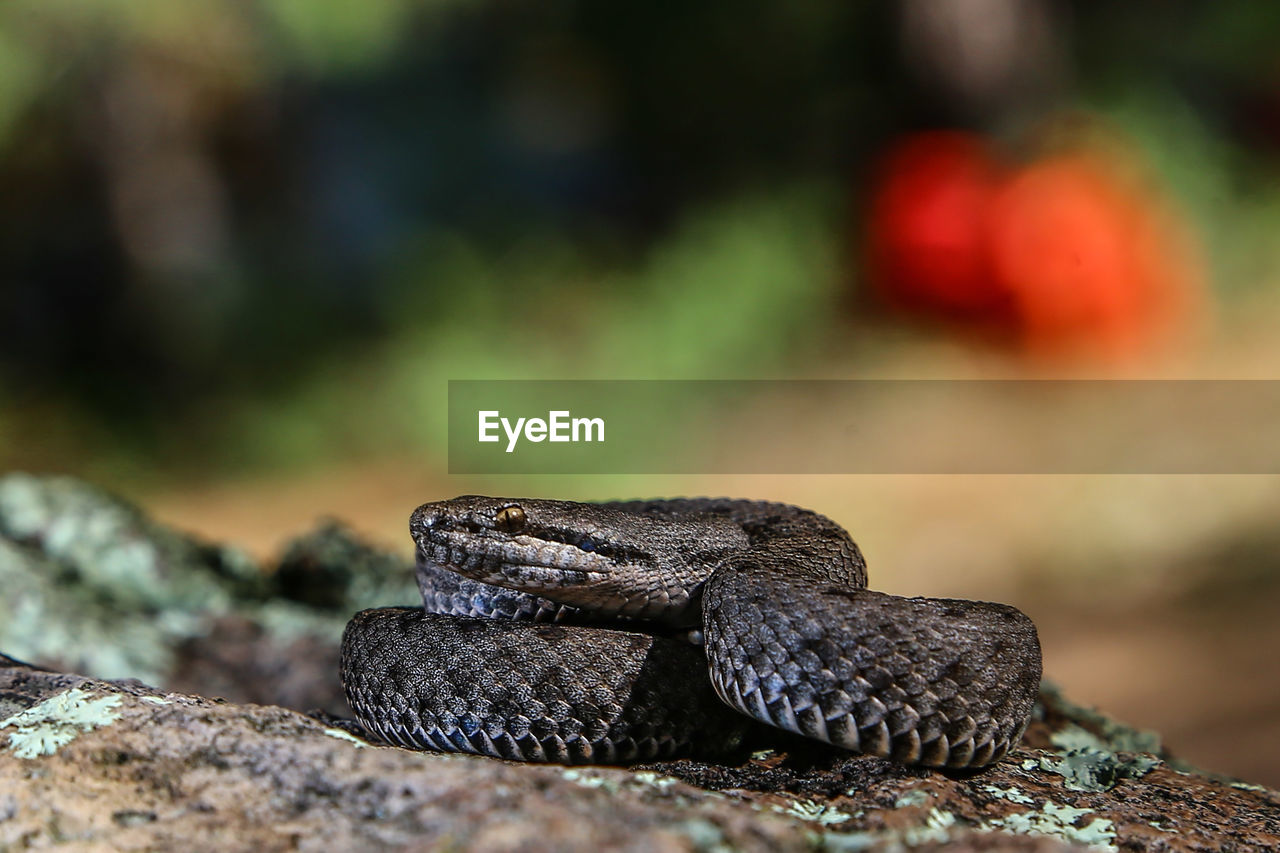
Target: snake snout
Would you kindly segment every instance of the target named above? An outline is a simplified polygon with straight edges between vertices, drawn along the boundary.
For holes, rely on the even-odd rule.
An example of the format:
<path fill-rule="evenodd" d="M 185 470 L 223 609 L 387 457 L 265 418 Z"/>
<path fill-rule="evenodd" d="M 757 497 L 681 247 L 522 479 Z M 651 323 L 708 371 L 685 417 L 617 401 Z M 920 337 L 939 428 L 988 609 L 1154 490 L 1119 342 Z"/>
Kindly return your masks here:
<path fill-rule="evenodd" d="M 431 531 L 443 525 L 449 517 L 443 505 L 438 503 L 429 503 L 419 506 L 412 514 L 410 520 L 410 530 L 416 539 L 418 533 Z"/>

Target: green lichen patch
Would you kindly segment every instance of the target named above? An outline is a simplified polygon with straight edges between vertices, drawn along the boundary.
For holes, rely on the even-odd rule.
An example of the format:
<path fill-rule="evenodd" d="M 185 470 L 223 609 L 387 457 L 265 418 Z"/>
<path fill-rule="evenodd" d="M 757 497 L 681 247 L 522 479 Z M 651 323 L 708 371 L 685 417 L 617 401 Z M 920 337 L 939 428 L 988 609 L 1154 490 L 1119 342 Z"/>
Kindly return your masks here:
<path fill-rule="evenodd" d="M 957 818 L 950 812 L 934 807 L 926 816 L 924 823 L 920 826 L 909 828 L 904 835 L 904 842 L 909 846 L 918 846 L 927 843 L 939 843 L 947 840 L 950 836 L 952 829 L 957 823 Z"/>
<path fill-rule="evenodd" d="M 10 606 L 0 621 L 0 648 L 13 657 L 106 679 L 133 678 L 161 686 L 182 680 L 178 668 L 191 658 L 206 659 L 199 642 L 225 626 L 253 639 L 259 648 L 283 652 L 296 643 L 335 646 L 350 615 L 366 607 L 418 600 L 414 579 L 402 556 L 366 546 L 341 525 L 331 523 L 292 543 L 276 573 L 269 573 L 239 549 L 205 543 L 150 519 L 138 508 L 99 489 L 70 478 L 13 473 L 0 475 L 0 585 Z M 330 694 L 320 687 L 317 699 L 299 705 L 326 705 Z M 244 675 L 230 677 L 235 685 L 255 677 L 252 668 Z"/>
<path fill-rule="evenodd" d="M 123 699 L 119 694 L 99 695 L 77 688 L 71 688 L 55 695 L 0 722 L 0 730 L 10 729 L 7 748 L 20 758 L 33 759 L 43 755 L 51 755 L 82 733 L 113 723 L 121 717 L 117 709 Z"/>
<path fill-rule="evenodd" d="M 620 789 L 616 779 L 595 773 L 572 768 L 561 771 L 565 780 L 586 788 L 600 788 L 615 794 Z"/>
<path fill-rule="evenodd" d="M 948 841 L 958 823 L 957 818 L 950 812 L 935 807 L 930 810 L 921 824 L 899 829 L 847 832 L 848 833 L 828 832 L 813 836 L 814 845 L 817 849 L 831 853 L 850 853 L 879 847 L 894 850 L 903 850 L 928 844 L 940 844 Z"/>
<path fill-rule="evenodd" d="M 337 728 L 326 728 L 322 731 L 324 735 L 349 742 L 358 748 L 364 748 L 370 746 L 367 743 L 347 732 Z"/>
<path fill-rule="evenodd" d="M 677 784 L 679 780 L 673 777 L 660 774 L 650 771 L 638 771 L 632 774 L 632 778 L 637 782 L 641 784 L 648 785 L 663 790 Z"/>
<path fill-rule="evenodd" d="M 774 810 L 792 817 L 826 826 L 842 823 L 852 819 L 853 815 L 844 812 L 828 804 L 807 800 L 794 801 L 785 806 L 777 805 L 773 806 Z"/>
<path fill-rule="evenodd" d="M 994 785 L 986 785 L 982 788 L 991 795 L 1004 800 L 1018 804 L 1025 805 L 1031 805 L 1035 800 L 1029 795 L 1021 791 L 1014 787 L 1004 788 L 1000 788 Z"/>
<path fill-rule="evenodd" d="M 1116 830 L 1112 821 L 1098 816 L 1091 810 L 1047 801 L 1042 806 L 974 824 L 941 807 L 932 807 L 921 822 L 904 828 L 848 832 L 828 831 L 814 836 L 815 847 L 827 851 L 855 851 L 877 848 L 904 850 L 927 844 L 943 844 L 953 839 L 957 832 L 1001 833 L 1015 835 L 1046 836 L 1076 844 L 1082 844 L 1099 851 L 1115 851 Z M 985 790 L 1001 799 L 1022 805 L 1034 802 L 1032 798 L 1015 788 L 1001 788 L 987 784 Z M 918 805 L 915 797 L 909 805 Z"/>
<path fill-rule="evenodd" d="M 638 771 L 621 778 L 615 773 L 603 773 L 593 770 L 573 768 L 561 770 L 562 777 L 566 780 L 583 787 L 601 789 L 615 794 L 625 787 L 632 789 L 651 789 L 664 791 L 678 783 L 679 779 L 650 771 Z"/>
<path fill-rule="evenodd" d="M 927 801 L 931 795 L 928 791 L 921 789 L 913 789 L 903 794 L 896 799 L 893 806 L 900 809 L 920 805 Z M 856 792 L 851 790 L 848 795 L 853 796 Z"/>
<path fill-rule="evenodd" d="M 1058 758 L 1041 757 L 1037 763 L 1040 769 L 1063 776 L 1066 789 L 1087 792 L 1100 792 L 1108 790 L 1122 780 L 1139 778 L 1161 763 L 1160 759 L 1144 754 L 1119 754 L 1110 750 L 1091 733 L 1077 726 L 1069 726 L 1052 736 L 1052 742 L 1064 750 Z"/>
<path fill-rule="evenodd" d="M 1084 818 L 1094 814 L 1092 810 L 1057 804 L 1048 800 L 1041 808 L 985 821 L 976 828 L 982 831 L 1000 831 L 1013 834 L 1047 836 L 1074 843 L 1088 845 L 1098 850 L 1113 851 L 1117 850 L 1115 843 L 1116 833 L 1112 821 L 1097 816 L 1080 826 Z"/>
<path fill-rule="evenodd" d="M 0 535 L 35 548 L 59 567 L 59 571 L 118 606 L 158 612 L 171 609 L 225 611 L 231 603 L 225 580 L 250 578 L 260 574 L 251 560 L 237 550 L 206 547 L 147 519 L 136 507 L 71 478 L 34 476 L 16 473 L 0 477 Z"/>

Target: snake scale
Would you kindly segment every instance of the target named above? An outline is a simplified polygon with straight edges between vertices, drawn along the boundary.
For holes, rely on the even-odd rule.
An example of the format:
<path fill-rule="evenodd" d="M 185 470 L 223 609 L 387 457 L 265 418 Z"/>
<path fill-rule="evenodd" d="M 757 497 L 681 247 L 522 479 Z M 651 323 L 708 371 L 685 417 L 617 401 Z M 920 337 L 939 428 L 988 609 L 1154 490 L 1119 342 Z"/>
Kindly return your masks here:
<path fill-rule="evenodd" d="M 412 748 L 479 753 L 508 759 L 570 763 L 623 763 L 679 756 L 714 756 L 738 747 L 752 719 L 857 752 L 928 766 L 981 767 L 996 761 L 1017 743 L 1028 721 L 1041 674 L 1040 646 L 1034 624 L 1014 607 L 986 602 L 892 596 L 866 589 L 865 561 L 845 529 L 817 513 L 784 504 L 734 499 L 683 499 L 597 503 L 467 496 L 420 506 L 410 518 L 424 608 L 381 608 L 363 611 L 350 620 L 343 638 L 341 671 L 347 698 L 361 724 L 388 742 Z"/>

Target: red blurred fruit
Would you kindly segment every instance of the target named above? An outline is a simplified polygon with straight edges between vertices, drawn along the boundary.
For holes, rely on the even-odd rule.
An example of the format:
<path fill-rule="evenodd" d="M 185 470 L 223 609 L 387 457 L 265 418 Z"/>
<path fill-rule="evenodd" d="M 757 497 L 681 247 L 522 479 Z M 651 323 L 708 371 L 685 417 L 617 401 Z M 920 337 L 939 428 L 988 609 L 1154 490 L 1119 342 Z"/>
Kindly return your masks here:
<path fill-rule="evenodd" d="M 985 315 L 994 310 L 1005 297 L 993 280 L 984 241 L 985 213 L 1001 171 L 982 140 L 974 135 L 955 132 L 936 132 L 916 135 L 896 144 L 882 164 L 883 177 L 873 199 L 870 223 L 870 265 L 881 296 L 890 303 L 911 311 L 954 317 Z"/>
<path fill-rule="evenodd" d="M 986 330 L 1034 352 L 1085 351 L 1106 356 L 1120 356 L 1139 351 L 1187 319 L 1199 278 L 1192 238 L 1154 194 L 1132 179 L 1115 158 L 1087 151 L 1043 158 L 1015 170 L 1002 167 L 978 136 L 949 132 L 916 135 L 896 144 L 884 162 L 881 181 L 873 196 L 869 236 L 869 272 L 885 301 L 911 312 Z"/>

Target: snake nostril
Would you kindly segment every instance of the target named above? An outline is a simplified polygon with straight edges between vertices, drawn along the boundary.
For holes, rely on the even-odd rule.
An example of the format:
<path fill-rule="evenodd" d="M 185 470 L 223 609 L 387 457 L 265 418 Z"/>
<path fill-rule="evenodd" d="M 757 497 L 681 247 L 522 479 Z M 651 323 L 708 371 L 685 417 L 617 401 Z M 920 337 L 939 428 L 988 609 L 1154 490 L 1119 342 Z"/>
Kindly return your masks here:
<path fill-rule="evenodd" d="M 411 529 L 419 532 L 428 533 L 448 527 L 449 515 L 430 503 L 417 508 L 411 519 Z"/>

